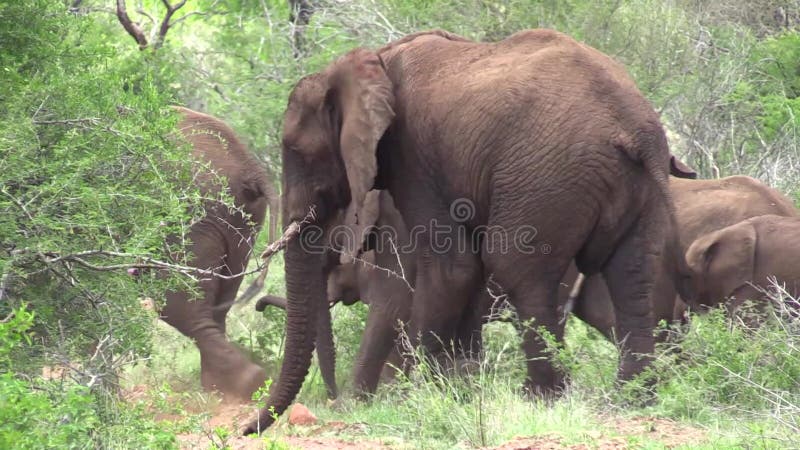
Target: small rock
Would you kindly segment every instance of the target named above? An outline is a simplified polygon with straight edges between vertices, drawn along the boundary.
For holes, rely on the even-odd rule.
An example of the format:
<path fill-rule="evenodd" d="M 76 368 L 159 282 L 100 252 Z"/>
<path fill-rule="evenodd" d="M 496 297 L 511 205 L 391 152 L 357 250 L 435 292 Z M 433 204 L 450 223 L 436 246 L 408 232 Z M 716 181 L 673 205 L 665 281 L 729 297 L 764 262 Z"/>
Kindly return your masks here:
<path fill-rule="evenodd" d="M 300 403 L 295 403 L 291 408 L 289 416 L 289 423 L 293 425 L 311 425 L 316 424 L 317 420 L 316 416 L 310 411 L 307 407 Z"/>
<path fill-rule="evenodd" d="M 153 299 L 149 297 L 143 297 L 145 298 L 140 298 L 140 306 L 144 309 L 150 311 L 156 310 L 155 309 L 155 303 Z"/>

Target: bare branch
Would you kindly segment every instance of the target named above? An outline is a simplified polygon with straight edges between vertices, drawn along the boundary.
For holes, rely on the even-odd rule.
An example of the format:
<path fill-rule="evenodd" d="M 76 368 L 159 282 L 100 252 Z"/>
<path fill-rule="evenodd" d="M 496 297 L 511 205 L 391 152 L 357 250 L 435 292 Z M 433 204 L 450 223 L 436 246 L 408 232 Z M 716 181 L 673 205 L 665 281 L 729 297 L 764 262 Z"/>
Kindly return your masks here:
<path fill-rule="evenodd" d="M 117 4 L 116 13 L 119 21 L 123 27 L 128 33 L 137 43 L 140 50 L 144 50 L 149 45 L 143 32 L 136 24 L 132 22 L 126 11 L 125 0 L 117 0 Z"/>
<path fill-rule="evenodd" d="M 413 288 L 407 279 L 406 275 L 400 256 L 399 252 L 396 245 L 394 241 L 390 237 L 389 241 L 392 247 L 392 250 L 396 257 L 396 260 L 401 273 L 400 274 L 400 278 L 404 281 L 408 288 L 410 292 L 414 292 Z"/>
<path fill-rule="evenodd" d="M 204 16 L 216 13 L 213 10 L 220 0 L 215 0 L 209 7 L 207 11 L 195 11 L 188 13 L 173 21 L 169 26 L 173 26 L 185 20 L 189 17 L 194 16 Z"/>
<path fill-rule="evenodd" d="M 36 255 L 38 259 L 48 266 L 60 264 L 67 268 L 70 263 L 95 271 L 113 271 L 125 269 L 148 269 L 167 270 L 180 273 L 194 279 L 196 275 L 226 279 L 234 279 L 258 272 L 260 268 L 248 271 L 227 275 L 218 272 L 221 267 L 206 269 L 165 262 L 148 256 L 121 252 L 98 250 L 90 250 L 63 255 L 56 252 L 41 252 L 26 248 L 12 251 L 13 256 L 27 253 Z M 134 260 L 134 262 L 130 262 L 102 265 L 87 261 L 88 257 L 95 257 L 114 258 Z"/>
<path fill-rule="evenodd" d="M 141 15 L 147 18 L 154 27 L 156 23 L 157 23 L 154 17 L 142 9 L 137 9 L 136 12 Z"/>
<path fill-rule="evenodd" d="M 309 211 L 302 221 L 291 223 L 280 238 L 274 242 L 268 245 L 261 255 L 263 267 L 259 275 L 240 297 L 235 300 L 237 304 L 247 302 L 258 294 L 263 287 L 269 268 L 269 264 L 271 257 L 286 247 L 289 241 L 297 236 L 300 232 L 301 226 L 311 222 L 316 219 L 315 210 L 315 206 L 309 207 Z"/>
<path fill-rule="evenodd" d="M 182 0 L 174 6 L 170 4 L 169 0 L 161 0 L 167 9 L 167 11 L 161 23 L 158 34 L 156 40 L 153 45 L 153 48 L 156 49 L 161 47 L 164 41 L 166 35 L 171 25 L 170 21 L 174 13 L 185 5 L 187 0 Z"/>
<path fill-rule="evenodd" d="M 51 120 L 33 120 L 33 124 L 38 125 L 64 125 L 85 124 L 96 125 L 100 122 L 99 118 L 90 117 L 88 118 L 69 119 Z"/>
<path fill-rule="evenodd" d="M 67 119 L 47 120 L 37 120 L 35 119 L 31 122 L 35 125 L 60 125 L 74 127 L 86 130 L 91 130 L 95 128 L 101 129 L 118 136 L 123 136 L 122 132 L 111 127 L 103 124 L 101 118 L 91 117 L 86 118 Z"/>

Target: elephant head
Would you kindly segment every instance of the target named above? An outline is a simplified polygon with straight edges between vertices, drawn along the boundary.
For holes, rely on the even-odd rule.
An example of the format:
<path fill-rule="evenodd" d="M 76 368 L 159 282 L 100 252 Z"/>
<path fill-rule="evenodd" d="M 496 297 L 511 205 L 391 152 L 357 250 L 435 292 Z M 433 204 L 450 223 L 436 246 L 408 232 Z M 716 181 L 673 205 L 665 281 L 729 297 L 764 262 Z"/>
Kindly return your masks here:
<path fill-rule="evenodd" d="M 335 266 L 330 272 L 327 279 L 327 294 L 329 302 L 332 304 L 340 302 L 347 306 L 352 305 L 358 301 L 362 301 L 368 304 L 368 296 L 363 295 L 361 286 L 366 286 L 368 283 L 366 279 L 369 275 L 370 267 L 375 265 L 375 250 L 368 250 L 361 254 L 358 261 Z"/>
<path fill-rule="evenodd" d="M 686 260 L 692 273 L 693 295 L 687 302 L 692 306 L 704 305 L 713 306 L 723 301 L 737 290 L 753 279 L 754 275 L 757 234 L 755 229 L 750 221 L 745 221 L 702 236 L 691 244 L 686 253 Z"/>
<path fill-rule="evenodd" d="M 258 420 L 245 429 L 246 434 L 257 432 L 272 424 L 274 414 L 282 414 L 296 395 L 309 369 L 314 342 L 314 322 L 321 308 L 327 307 L 324 246 L 332 226 L 343 223 L 350 237 L 341 242 L 344 259 L 357 255 L 365 235 L 374 220 L 365 204 L 378 172 L 376 149 L 379 141 L 394 118 L 394 102 L 393 87 L 377 54 L 363 49 L 356 49 L 338 59 L 321 72 L 306 77 L 299 81 L 290 95 L 284 118 L 282 145 L 283 171 L 283 223 L 287 226 L 300 223 L 299 235 L 288 243 L 284 253 L 287 297 L 287 327 L 285 356 L 280 375 Z"/>

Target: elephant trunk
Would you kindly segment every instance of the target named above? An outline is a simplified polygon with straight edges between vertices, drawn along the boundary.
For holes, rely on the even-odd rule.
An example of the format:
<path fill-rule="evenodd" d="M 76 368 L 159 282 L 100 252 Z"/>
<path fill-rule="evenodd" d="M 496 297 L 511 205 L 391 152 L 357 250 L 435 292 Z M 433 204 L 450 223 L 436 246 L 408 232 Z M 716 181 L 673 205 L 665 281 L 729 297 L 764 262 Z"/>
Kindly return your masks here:
<path fill-rule="evenodd" d="M 274 306 L 286 311 L 288 302 L 285 298 L 272 295 L 264 295 L 256 302 L 255 306 L 255 310 L 259 312 L 263 312 L 267 306 Z"/>
<path fill-rule="evenodd" d="M 334 401 L 338 396 L 338 392 L 335 374 L 335 366 L 336 360 L 335 347 L 333 339 L 332 321 L 329 307 L 324 307 L 317 313 L 317 328 L 316 351 L 322 377 L 325 384 L 328 398 Z"/>
<path fill-rule="evenodd" d="M 314 346 L 316 317 L 326 304 L 326 289 L 323 276 L 323 255 L 307 252 L 303 248 L 303 244 L 317 244 L 320 238 L 312 233 L 302 233 L 288 243 L 285 252 L 285 267 L 287 295 L 288 299 L 286 325 L 286 340 L 284 357 L 278 382 L 271 391 L 265 407 L 260 410 L 258 419 L 245 428 L 244 434 L 252 434 L 259 433 L 271 425 L 277 416 L 283 413 L 295 398 L 300 389 L 309 369 Z"/>

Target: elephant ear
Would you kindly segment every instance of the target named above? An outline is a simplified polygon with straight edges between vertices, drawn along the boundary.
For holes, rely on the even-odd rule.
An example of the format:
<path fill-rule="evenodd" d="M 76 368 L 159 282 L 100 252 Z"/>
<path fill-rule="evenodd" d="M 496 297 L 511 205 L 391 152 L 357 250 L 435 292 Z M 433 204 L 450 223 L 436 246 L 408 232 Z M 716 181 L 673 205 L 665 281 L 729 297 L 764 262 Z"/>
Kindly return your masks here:
<path fill-rule="evenodd" d="M 735 225 L 710 233 L 697 239 L 689 248 L 686 253 L 686 259 L 695 280 L 697 300 L 703 303 L 712 305 L 722 301 L 736 289 L 753 279 L 757 238 L 756 230 L 748 220 Z"/>
<path fill-rule="evenodd" d="M 671 155 L 670 160 L 670 175 L 680 178 L 692 179 L 696 179 L 698 175 L 696 171 L 692 168 L 684 163 L 679 159 L 673 155 Z"/>
<path fill-rule="evenodd" d="M 357 255 L 367 229 L 374 223 L 364 210 L 368 192 L 372 189 L 378 171 L 377 156 L 377 145 L 394 118 L 394 101 L 393 86 L 386 73 L 382 62 L 376 53 L 363 49 L 356 49 L 347 54 L 331 66 L 329 100 L 333 102 L 339 132 L 338 145 L 345 168 L 352 201 L 348 206 L 345 217 L 345 223 L 353 228 L 355 238 L 345 251 L 352 257 Z"/>
<path fill-rule="evenodd" d="M 351 208 L 346 212 L 345 222 L 352 233 L 340 244 L 344 247 L 340 257 L 340 264 L 348 264 L 353 262 L 353 258 L 357 257 L 362 246 L 365 241 L 370 230 L 377 223 L 380 213 L 380 191 L 376 190 L 372 190 L 367 192 L 355 218 L 349 215 Z"/>

